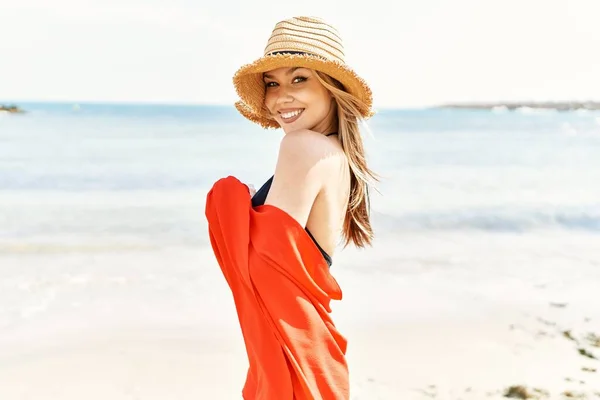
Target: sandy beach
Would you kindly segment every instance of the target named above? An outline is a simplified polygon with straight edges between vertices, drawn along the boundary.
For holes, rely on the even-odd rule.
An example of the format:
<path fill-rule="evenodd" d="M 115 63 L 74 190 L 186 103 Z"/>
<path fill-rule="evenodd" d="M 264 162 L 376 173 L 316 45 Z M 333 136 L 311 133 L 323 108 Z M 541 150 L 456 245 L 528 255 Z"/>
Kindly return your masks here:
<path fill-rule="evenodd" d="M 335 321 L 349 340 L 348 358 L 351 372 L 351 399 L 502 399 L 511 386 L 523 386 L 539 398 L 600 398 L 600 338 L 600 312 L 594 292 L 597 282 L 558 280 L 562 267 L 557 264 L 543 274 L 515 280 L 509 270 L 483 279 L 474 272 L 469 279 L 480 279 L 476 288 L 451 283 L 463 279 L 462 271 L 425 274 L 367 274 L 363 269 L 367 262 L 399 262 L 412 251 L 408 245 L 393 256 L 381 257 L 381 252 L 392 244 L 383 242 L 369 253 L 347 249 L 336 256 L 340 268 L 336 275 L 344 290 L 344 300 L 334 305 Z M 93 254 L 96 264 L 113 265 L 94 277 L 95 282 L 112 282 L 111 292 L 121 303 L 105 304 L 90 311 L 85 304 L 59 316 L 38 321 L 31 315 L 18 327 L 4 330 L 0 343 L 0 399 L 180 399 L 239 399 L 247 364 L 233 305 L 224 282 L 208 250 L 198 251 L 171 249 L 144 256 L 135 253 Z M 178 263 L 177 273 L 198 263 L 202 266 L 189 276 L 199 294 L 186 300 L 188 309 L 175 303 L 152 307 L 153 312 L 146 312 L 141 298 L 120 298 L 116 288 L 136 290 L 134 259 L 159 264 Z M 85 263 L 90 254 L 55 258 L 56 265 L 72 265 L 62 275 L 76 274 L 77 262 Z M 12 258 L 22 267 L 27 263 L 52 259 L 47 255 Z M 508 236 L 490 243 L 488 247 L 509 246 L 516 238 Z M 583 236 L 580 243 L 572 245 L 571 251 L 591 245 Z M 439 238 L 437 254 L 444 253 L 442 244 L 449 238 Z M 11 258 L 3 257 L 3 267 L 10 269 Z M 452 248 L 460 248 L 460 237 L 455 236 Z M 212 292 L 203 291 L 203 285 L 215 287 Z M 45 326 L 43 333 L 36 329 L 37 322 Z M 461 257 L 460 251 L 453 250 L 454 257 Z M 413 244 L 419 246 L 419 238 L 413 238 Z M 89 303 L 101 304 L 100 298 Z"/>
<path fill-rule="evenodd" d="M 582 358 L 569 343 L 557 334 L 545 331 L 549 337 L 536 338 L 543 330 L 534 321 L 529 326 L 533 331 L 512 331 L 504 324 L 461 322 L 444 325 L 436 323 L 399 327 L 376 328 L 367 332 L 359 329 L 347 331 L 353 339 L 349 359 L 352 370 L 352 399 L 465 399 L 502 398 L 506 388 L 512 385 L 523 385 L 548 392 L 544 398 L 566 398 L 563 394 L 568 391 L 592 398 L 598 395 L 598 362 Z M 148 327 L 140 330 L 89 333 L 83 337 L 64 338 L 64 343 L 5 359 L 0 370 L 0 393 L 3 399 L 166 399 L 240 399 L 239 389 L 244 377 L 244 352 L 239 340 L 228 334 L 210 337 L 201 327 L 194 328 L 164 329 Z"/>

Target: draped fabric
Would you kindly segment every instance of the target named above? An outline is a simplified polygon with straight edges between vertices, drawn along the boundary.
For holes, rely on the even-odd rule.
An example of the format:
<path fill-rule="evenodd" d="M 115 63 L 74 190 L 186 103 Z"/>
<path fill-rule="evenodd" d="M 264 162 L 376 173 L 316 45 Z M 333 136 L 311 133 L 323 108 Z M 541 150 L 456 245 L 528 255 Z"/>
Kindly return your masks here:
<path fill-rule="evenodd" d="M 244 400 L 268 400 L 349 399 L 348 369 L 345 356 L 347 341 L 336 328 L 331 318 L 330 300 L 341 300 L 342 292 L 321 253 L 303 227 L 286 212 L 272 205 L 263 205 L 253 208 L 248 187 L 230 175 L 217 181 L 207 195 L 205 214 L 208 221 L 210 241 L 216 258 L 233 296 L 249 362 L 249 367 L 242 393 Z"/>

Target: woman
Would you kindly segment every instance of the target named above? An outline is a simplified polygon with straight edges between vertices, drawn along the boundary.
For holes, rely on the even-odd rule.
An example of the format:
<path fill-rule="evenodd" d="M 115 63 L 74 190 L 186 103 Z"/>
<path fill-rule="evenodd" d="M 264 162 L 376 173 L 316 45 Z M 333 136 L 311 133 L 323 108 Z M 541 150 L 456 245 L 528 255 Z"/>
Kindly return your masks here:
<path fill-rule="evenodd" d="M 368 210 L 368 184 L 376 177 L 367 166 L 358 122 L 372 116 L 370 88 L 345 63 L 341 38 L 333 27 L 319 18 L 297 17 L 277 23 L 267 44 L 264 57 L 239 69 L 233 79 L 240 101 L 235 104 L 242 115 L 266 128 L 282 128 L 284 132 L 273 177 L 255 193 L 231 176 L 218 181 L 209 192 L 206 211 L 213 249 L 233 294 L 248 354 L 250 366 L 243 392 L 244 399 L 349 399 L 349 388 L 345 338 L 337 331 L 330 317 L 329 300 L 341 298 L 341 290 L 329 271 L 335 246 L 341 233 L 345 243 L 363 247 L 371 243 L 373 236 Z"/>

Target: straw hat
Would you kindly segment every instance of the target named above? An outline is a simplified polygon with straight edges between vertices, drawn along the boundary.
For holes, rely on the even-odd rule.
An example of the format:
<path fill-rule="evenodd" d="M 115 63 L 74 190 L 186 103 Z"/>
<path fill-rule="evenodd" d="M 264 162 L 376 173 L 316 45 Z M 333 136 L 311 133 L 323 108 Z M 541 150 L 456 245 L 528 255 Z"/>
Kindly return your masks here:
<path fill-rule="evenodd" d="M 235 89 L 241 100 L 234 105 L 244 117 L 267 128 L 280 128 L 279 124 L 273 119 L 268 116 L 268 112 L 264 106 L 265 86 L 262 73 L 282 67 L 303 67 L 320 71 L 332 77 L 342 83 L 346 91 L 356 97 L 363 105 L 361 112 L 363 118 L 369 118 L 374 114 L 371 109 L 372 105 L 372 93 L 367 83 L 356 74 L 344 61 L 344 51 L 341 37 L 336 29 L 320 18 L 310 17 L 294 17 L 277 23 L 269 39 L 263 56 L 250 64 L 245 65 L 238 69 L 233 78 Z"/>

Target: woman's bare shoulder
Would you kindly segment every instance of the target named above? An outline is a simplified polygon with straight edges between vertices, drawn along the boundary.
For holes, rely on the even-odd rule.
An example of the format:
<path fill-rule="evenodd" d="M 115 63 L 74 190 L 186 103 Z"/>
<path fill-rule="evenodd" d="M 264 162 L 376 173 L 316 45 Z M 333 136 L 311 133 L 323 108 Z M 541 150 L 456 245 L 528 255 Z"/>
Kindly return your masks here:
<path fill-rule="evenodd" d="M 275 206 L 285 211 L 295 219 L 303 226 L 305 226 L 316 198 L 321 191 L 333 177 L 339 176 L 340 164 L 338 160 L 341 151 L 337 142 L 320 133 L 305 130 L 287 133 L 281 142 L 280 149 L 273 182 L 265 203 Z"/>
<path fill-rule="evenodd" d="M 287 133 L 280 143 L 280 155 L 284 159 L 295 162 L 307 163 L 313 165 L 317 163 L 330 164 L 325 161 L 333 161 L 344 155 L 340 145 L 335 141 L 318 132 L 312 131 L 307 129 L 303 129 Z"/>

